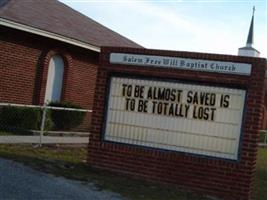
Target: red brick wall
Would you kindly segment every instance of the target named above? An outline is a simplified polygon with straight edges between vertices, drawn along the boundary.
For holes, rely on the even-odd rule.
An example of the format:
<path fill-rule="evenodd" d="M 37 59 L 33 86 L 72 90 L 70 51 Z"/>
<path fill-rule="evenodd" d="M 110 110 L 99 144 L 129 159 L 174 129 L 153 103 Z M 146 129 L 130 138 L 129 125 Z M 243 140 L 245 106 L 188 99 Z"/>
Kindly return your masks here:
<path fill-rule="evenodd" d="M 265 88 L 265 95 L 264 106 L 265 104 L 264 109 L 264 113 L 263 111 L 264 116 L 263 125 L 262 129 L 265 130 L 267 130 L 267 79 L 266 77 L 264 82 Z"/>
<path fill-rule="evenodd" d="M 62 95 L 62 100 L 71 101 L 80 104 L 83 108 L 92 109 L 95 84 L 98 61 L 98 53 L 72 46 L 50 39 L 16 30 L 3 27 L 0 27 L 1 36 L 0 41 L 0 102 L 27 104 L 43 104 L 45 92 L 49 60 L 54 54 L 60 54 L 63 58 L 65 63 L 64 76 L 64 83 Z"/>
<path fill-rule="evenodd" d="M 19 35 L 13 35 L 13 32 L 6 32 L 6 30 L 2 31 L 1 27 L 0 54 L 0 102 L 6 102 L 27 104 L 31 104 L 33 95 L 34 83 L 36 66 L 41 55 L 41 50 L 27 46 L 27 45 L 16 43 L 15 41 L 19 40 Z M 9 40 L 4 40 L 7 38 Z M 14 43 L 12 40 L 13 37 Z"/>
<path fill-rule="evenodd" d="M 88 164 L 93 167 L 104 169 L 141 178 L 152 181 L 156 181 L 177 184 L 183 187 L 209 194 L 218 196 L 225 199 L 251 199 L 252 195 L 253 181 L 255 171 L 257 148 L 258 130 L 261 129 L 263 116 L 264 86 L 263 88 L 266 60 L 264 59 L 210 54 L 184 52 L 162 51 L 137 49 L 117 48 L 103 48 L 100 57 L 100 67 L 98 71 L 96 85 L 94 105 L 93 107 L 92 126 L 89 147 Z M 170 78 L 182 80 L 196 80 L 201 82 L 218 84 L 222 83 L 227 86 L 231 86 L 235 85 L 247 88 L 247 106 L 243 128 L 243 135 L 241 139 L 240 161 L 232 161 L 221 159 L 206 158 L 178 152 L 166 151 L 122 144 L 114 143 L 109 143 L 101 140 L 101 136 L 104 123 L 105 104 L 104 100 L 107 95 L 108 81 L 109 75 L 114 72 L 135 75 L 142 75 L 160 78 Z M 174 69 L 167 69 L 148 67 L 138 67 L 127 65 L 115 65 L 109 64 L 109 52 L 134 53 L 167 56 L 172 56 L 201 59 L 218 60 L 248 63 L 252 63 L 252 76 L 246 76 L 230 75 L 224 74 L 182 70 Z"/>

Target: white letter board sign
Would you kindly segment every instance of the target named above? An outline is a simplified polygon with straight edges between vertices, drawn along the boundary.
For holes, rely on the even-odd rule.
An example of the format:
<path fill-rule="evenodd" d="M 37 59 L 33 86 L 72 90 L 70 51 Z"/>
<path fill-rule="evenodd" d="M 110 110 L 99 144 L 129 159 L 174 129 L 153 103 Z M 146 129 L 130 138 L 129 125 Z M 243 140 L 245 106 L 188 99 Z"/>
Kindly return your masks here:
<path fill-rule="evenodd" d="M 246 91 L 242 89 L 228 88 L 224 87 L 201 85 L 168 81 L 117 77 L 111 77 L 104 137 L 104 140 L 109 141 L 175 151 L 190 153 L 207 156 L 236 160 L 238 159 L 238 154 L 242 122 Z"/>

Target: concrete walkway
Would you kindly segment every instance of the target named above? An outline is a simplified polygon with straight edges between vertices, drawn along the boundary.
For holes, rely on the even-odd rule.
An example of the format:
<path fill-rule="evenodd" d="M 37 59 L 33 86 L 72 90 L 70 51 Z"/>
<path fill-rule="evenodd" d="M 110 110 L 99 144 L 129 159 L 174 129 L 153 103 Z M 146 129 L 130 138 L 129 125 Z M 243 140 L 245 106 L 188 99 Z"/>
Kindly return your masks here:
<path fill-rule="evenodd" d="M 105 191 L 101 191 L 97 188 L 91 183 L 85 183 L 77 181 L 70 180 L 60 177 L 56 177 L 52 175 L 44 173 L 34 170 L 19 163 L 10 160 L 0 159 L 0 200 L 10 200 L 8 199 L 16 200 L 121 200 L 125 199 L 120 195 L 116 193 Z"/>

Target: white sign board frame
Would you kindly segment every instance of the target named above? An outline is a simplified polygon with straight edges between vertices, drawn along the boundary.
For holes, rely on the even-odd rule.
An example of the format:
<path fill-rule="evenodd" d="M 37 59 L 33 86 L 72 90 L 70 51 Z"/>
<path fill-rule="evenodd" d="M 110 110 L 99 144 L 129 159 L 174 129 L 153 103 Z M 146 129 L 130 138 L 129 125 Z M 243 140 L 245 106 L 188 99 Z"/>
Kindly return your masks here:
<path fill-rule="evenodd" d="M 135 145 L 166 150 L 176 151 L 211 157 L 234 160 L 238 160 L 245 102 L 246 102 L 246 89 L 224 87 L 215 85 L 214 86 L 198 84 L 190 82 L 185 83 L 166 79 L 151 79 L 138 77 L 134 78 L 115 76 L 110 77 L 109 91 L 106 108 L 106 116 L 103 136 L 105 141 Z M 173 92 L 172 100 L 166 96 L 159 100 L 155 95 L 149 96 L 150 89 L 153 90 Z M 138 106 L 131 108 L 131 100 L 126 99 L 147 100 L 147 107 L 146 111 L 141 109 L 138 112 Z M 134 98 L 134 91 L 138 87 L 143 87 L 143 95 Z M 161 103 L 169 106 L 164 114 L 164 108 L 162 108 L 160 114 L 157 106 Z M 197 109 L 207 110 L 205 117 L 195 114 Z M 204 104 L 198 105 L 194 102 L 190 102 L 196 95 L 195 101 L 200 101 L 200 98 Z M 127 87 L 132 85 L 132 92 L 127 94 Z M 223 100 L 227 95 L 229 96 L 223 105 Z M 174 104 L 172 113 L 170 104 Z"/>
<path fill-rule="evenodd" d="M 200 71 L 207 72 L 214 72 L 218 73 L 231 74 L 249 76 L 251 75 L 251 68 L 252 68 L 251 64 L 245 63 L 232 62 L 220 61 L 211 60 L 197 59 L 177 57 L 158 56 L 148 55 L 133 54 L 119 53 L 111 53 L 109 60 L 111 64 L 123 64 L 139 66 L 146 66 L 157 67 L 172 68 L 186 70 Z"/>

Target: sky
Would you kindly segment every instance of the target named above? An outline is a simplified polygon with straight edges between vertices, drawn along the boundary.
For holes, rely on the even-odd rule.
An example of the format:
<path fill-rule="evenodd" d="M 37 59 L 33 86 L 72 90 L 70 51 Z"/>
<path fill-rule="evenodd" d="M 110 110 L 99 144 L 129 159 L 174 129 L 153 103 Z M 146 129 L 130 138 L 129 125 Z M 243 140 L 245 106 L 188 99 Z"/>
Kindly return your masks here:
<path fill-rule="evenodd" d="M 253 5 L 256 8 L 254 20 L 254 47 L 261 52 L 261 57 L 267 57 L 267 0 L 164 0 L 84 0 L 59 0 L 62 2 L 85 15 L 107 27 L 132 40 L 146 48 L 184 51 L 237 55 L 238 47 L 244 47 L 247 39 L 252 13 Z"/>

